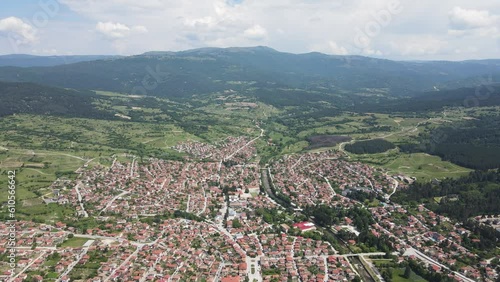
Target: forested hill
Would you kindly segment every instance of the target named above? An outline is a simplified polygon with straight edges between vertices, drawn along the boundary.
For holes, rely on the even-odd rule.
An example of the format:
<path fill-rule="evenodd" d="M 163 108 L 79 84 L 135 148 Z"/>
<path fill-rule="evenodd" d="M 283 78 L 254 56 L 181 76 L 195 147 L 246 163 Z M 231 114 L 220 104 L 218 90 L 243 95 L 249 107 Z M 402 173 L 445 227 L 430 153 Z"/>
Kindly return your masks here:
<path fill-rule="evenodd" d="M 0 82 L 0 117 L 8 115 L 23 113 L 49 115 L 58 115 L 76 117 L 101 118 L 111 118 L 111 114 L 97 110 L 92 103 L 96 97 L 95 92 L 69 90 L 50 87 L 30 83 Z"/>
<path fill-rule="evenodd" d="M 393 100 L 385 100 L 379 103 L 361 103 L 354 106 L 354 110 L 361 112 L 382 112 L 386 113 L 403 112 L 414 112 L 418 113 L 422 112 L 441 111 L 446 107 L 479 107 L 500 106 L 500 84 L 496 83 L 486 84 L 473 87 L 460 88 L 456 89 L 447 89 L 439 91 L 426 91 L 408 98 Z"/>
<path fill-rule="evenodd" d="M 393 143 L 390 142 L 383 139 L 375 139 L 371 140 L 366 140 L 360 141 L 350 144 L 346 144 L 345 149 L 350 152 L 356 154 L 372 154 L 385 152 L 396 147 Z"/>
<path fill-rule="evenodd" d="M 320 95 L 361 93 L 404 96 L 427 90 L 449 86 L 455 87 L 476 85 L 480 77 L 491 75 L 493 80 L 500 80 L 500 60 L 453 62 L 402 62 L 356 56 L 332 56 L 319 53 L 297 54 L 284 53 L 265 47 L 251 48 L 208 48 L 179 52 L 150 52 L 142 55 L 106 60 L 101 60 L 47 67 L 20 68 L 12 67 L 0 67 L 0 80 L 32 82 L 67 88 L 101 90 L 172 97 L 189 97 L 193 95 L 233 89 L 252 96 L 256 89 L 272 89 L 284 91 L 307 90 L 303 98 L 307 100 L 308 94 L 313 92 Z"/>
<path fill-rule="evenodd" d="M 500 167 L 500 129 L 500 116 L 496 115 L 495 110 L 490 109 L 490 113 L 479 116 L 479 118 L 456 123 L 453 126 L 447 125 L 437 128 L 428 133 L 420 134 L 413 144 L 404 144 L 399 146 L 402 151 L 407 152 L 425 152 L 430 154 L 437 155 L 446 160 L 462 166 L 474 169 L 492 169 Z"/>
<path fill-rule="evenodd" d="M 438 183 L 422 183 L 416 182 L 411 185 L 409 189 L 403 191 L 399 191 L 393 196 L 392 200 L 401 203 L 408 203 L 412 202 L 424 203 L 428 203 L 427 207 L 439 213 L 464 221 L 470 217 L 480 215 L 496 215 L 500 214 L 500 170 L 496 169 L 488 172 L 482 171 L 478 171 L 472 172 L 467 176 L 456 179 L 446 179 Z M 440 198 L 439 202 L 435 201 Z"/>

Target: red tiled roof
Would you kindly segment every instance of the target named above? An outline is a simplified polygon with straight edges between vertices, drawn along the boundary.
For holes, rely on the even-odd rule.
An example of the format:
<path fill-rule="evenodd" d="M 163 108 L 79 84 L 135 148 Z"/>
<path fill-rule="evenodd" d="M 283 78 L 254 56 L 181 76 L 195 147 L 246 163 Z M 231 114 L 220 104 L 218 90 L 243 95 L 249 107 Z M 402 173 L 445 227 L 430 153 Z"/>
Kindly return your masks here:
<path fill-rule="evenodd" d="M 314 224 L 309 222 L 299 222 L 301 223 L 296 223 L 292 225 L 297 228 L 298 228 L 302 231 L 309 230 L 315 228 Z"/>
<path fill-rule="evenodd" d="M 227 277 L 225 277 L 221 279 L 221 282 L 240 282 L 240 277 L 238 276 L 233 276 L 235 277 L 229 276 Z"/>

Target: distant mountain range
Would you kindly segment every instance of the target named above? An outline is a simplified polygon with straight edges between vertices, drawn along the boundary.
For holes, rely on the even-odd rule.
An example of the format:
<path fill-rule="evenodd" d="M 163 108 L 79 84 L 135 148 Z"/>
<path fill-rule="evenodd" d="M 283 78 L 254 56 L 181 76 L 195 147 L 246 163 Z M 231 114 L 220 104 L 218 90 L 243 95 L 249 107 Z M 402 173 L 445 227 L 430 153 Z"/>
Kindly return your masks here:
<path fill-rule="evenodd" d="M 419 62 L 409 61 L 395 61 L 357 56 L 335 56 L 318 53 L 294 54 L 279 52 L 267 47 L 252 47 L 248 48 L 206 48 L 177 52 L 150 52 L 139 55 L 126 57 L 104 56 L 48 57 L 18 56 L 0 56 L 0 65 L 6 65 L 9 59 L 12 66 L 0 67 L 0 80 L 7 81 L 31 82 L 66 88 L 93 90 L 105 90 L 126 93 L 181 98 L 233 89 L 244 95 L 259 96 L 287 92 L 301 93 L 300 98 L 307 100 L 306 94 L 319 101 L 325 97 L 328 102 L 333 95 L 357 94 L 381 96 L 411 96 L 426 91 L 467 87 L 500 81 L 500 60 L 464 61 L 460 62 L 432 61 Z M 43 64 L 54 64 L 51 66 L 39 66 Z"/>
<path fill-rule="evenodd" d="M 0 66 L 25 67 L 43 67 L 52 66 L 82 62 L 89 61 L 117 58 L 122 56 L 100 55 L 90 55 L 74 56 L 76 55 L 68 56 L 39 56 L 20 54 L 13 54 L 11 55 L 0 55 Z"/>

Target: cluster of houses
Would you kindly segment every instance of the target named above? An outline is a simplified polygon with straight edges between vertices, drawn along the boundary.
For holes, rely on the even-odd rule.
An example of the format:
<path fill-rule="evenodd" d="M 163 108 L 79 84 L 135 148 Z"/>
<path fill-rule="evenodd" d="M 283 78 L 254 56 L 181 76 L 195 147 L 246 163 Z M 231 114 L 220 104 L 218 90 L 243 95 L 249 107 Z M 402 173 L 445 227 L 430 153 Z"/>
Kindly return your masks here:
<path fill-rule="evenodd" d="M 350 162 L 344 159 L 344 155 L 339 152 L 330 150 L 328 151 L 298 155 L 289 155 L 282 158 L 274 163 L 271 170 L 273 182 L 276 188 L 291 199 L 292 203 L 298 206 L 303 206 L 321 204 L 330 204 L 333 200 L 336 193 L 335 190 L 341 191 L 352 188 L 364 188 L 375 193 L 380 193 L 385 192 L 392 184 L 391 178 L 380 170 L 358 162 Z"/>
<path fill-rule="evenodd" d="M 160 215 L 177 210 L 183 210 L 201 216 L 207 216 L 220 205 L 224 203 L 221 187 L 237 187 L 242 191 L 259 191 L 259 178 L 258 169 L 255 165 L 243 166 L 228 166 L 212 162 L 189 162 L 150 160 L 149 164 L 142 166 L 137 165 L 132 168 L 130 164 L 122 164 L 116 161 L 111 169 L 101 168 L 85 171 L 80 178 L 76 180 L 79 190 L 73 189 L 67 193 L 60 196 L 60 201 L 71 203 L 80 214 L 82 209 L 78 198 L 81 194 L 83 205 L 88 213 L 93 216 L 117 216 L 128 219 L 136 219 L 140 216 L 149 215 Z M 134 174 L 138 176 L 130 176 Z"/>
<path fill-rule="evenodd" d="M 188 154 L 197 159 L 207 159 L 217 161 L 226 161 L 231 160 L 238 163 L 244 162 L 256 156 L 257 156 L 255 146 L 247 146 L 251 143 L 249 138 L 241 136 L 239 137 L 233 137 L 231 136 L 214 145 L 193 141 L 182 143 L 173 147 L 173 149 L 179 152 Z"/>
<path fill-rule="evenodd" d="M 252 161 L 256 155 L 255 148 L 247 137 L 230 137 L 215 145 L 193 142 L 183 143 L 173 148 L 190 155 L 182 161 L 150 159 L 143 163 L 134 158 L 129 162 L 114 161 L 110 168 L 98 167 L 79 169 L 79 177 L 71 182 L 58 180 L 53 184 L 54 194 L 46 200 L 75 208 L 75 218 L 94 217 L 98 224 L 84 229 L 67 226 L 59 221 L 52 225 L 21 221 L 17 223 L 18 275 L 14 281 L 22 281 L 30 275 L 36 281 L 43 281 L 43 277 L 31 273 L 47 273 L 61 281 L 72 281 L 86 269 L 93 274 L 84 276 L 84 281 L 94 282 L 113 281 L 244 281 L 246 277 L 253 277 L 260 281 L 325 281 L 351 281 L 358 275 L 357 270 L 327 242 L 309 238 L 306 233 L 315 231 L 317 226 L 308 221 L 291 223 L 265 221 L 262 211 L 285 212 L 270 196 L 260 192 L 260 168 Z M 297 212 L 307 205 L 325 204 L 348 209 L 360 204 L 342 194 L 342 191 L 361 189 L 381 194 L 391 193 L 394 180 L 383 171 L 363 164 L 346 160 L 344 154 L 334 151 L 285 156 L 270 165 L 270 179 L 277 190 L 289 197 Z M 471 232 L 459 226 L 451 224 L 449 219 L 435 214 L 422 206 L 410 211 L 400 206 L 383 203 L 369 209 L 376 222 L 371 227 L 372 234 L 377 237 L 384 235 L 390 238 L 394 248 L 401 251 L 400 261 L 404 260 L 403 251 L 412 248 L 474 280 L 479 280 L 484 273 L 488 281 L 496 281 L 498 274 L 490 261 L 482 261 L 463 246 L 461 240 Z M 333 232 L 346 229 L 358 236 L 352 219 L 345 217 L 333 228 Z M 81 247 L 60 246 L 73 233 L 88 240 Z M 5 253 L 9 235 L 5 224 L 0 223 L 0 253 Z M 437 231 L 431 228 L 445 222 L 452 228 L 447 232 Z M 0 262 L 1 279 L 8 277 L 7 264 Z M 193 216 L 200 221 L 189 220 L 182 216 L 171 216 L 180 211 L 185 215 Z M 430 263 L 430 271 L 444 271 L 437 263 Z M 475 263 L 464 266 L 463 257 Z M 302 232 L 287 233 L 290 228 L 295 228 Z M 417 258 L 410 253 L 409 258 Z"/>
<path fill-rule="evenodd" d="M 259 237 L 265 256 L 260 257 L 260 264 L 262 268 L 262 273 L 269 274 L 264 276 L 264 281 L 270 281 L 273 279 L 279 279 L 276 281 L 288 281 L 289 278 L 300 278 L 300 281 L 349 281 L 354 279 L 358 275 L 347 259 L 341 256 L 337 255 L 335 250 L 327 242 L 315 240 L 309 238 L 289 236 L 285 234 L 266 234 Z"/>
<path fill-rule="evenodd" d="M 26 249 L 35 247 L 48 248 L 54 247 L 63 242 L 67 238 L 67 233 L 60 228 L 51 225 L 41 224 L 23 220 L 15 222 L 16 228 L 16 247 Z M 0 223 L 0 253 L 5 252 L 10 232 L 8 225 L 4 223 Z M 57 226 L 61 227 L 65 227 L 63 223 L 58 223 Z"/>
<path fill-rule="evenodd" d="M 400 206 L 394 205 L 386 205 L 384 206 L 370 209 L 377 223 L 373 225 L 372 233 L 379 235 L 384 234 L 394 239 L 395 249 L 400 249 L 413 248 L 421 252 L 434 260 L 438 263 L 456 271 L 461 274 L 478 282 L 482 278 L 481 269 L 483 269 L 486 276 L 487 281 L 494 281 L 498 276 L 494 266 L 485 261 L 480 261 L 478 256 L 463 246 L 462 243 L 464 237 L 469 237 L 470 231 L 458 225 L 451 224 L 449 218 L 439 215 L 427 209 L 422 205 L 418 206 L 412 213 Z M 431 229 L 431 228 L 443 223 L 451 230 L 438 232 Z M 429 269 L 436 272 L 443 272 L 442 267 L 437 264 L 428 263 Z"/>

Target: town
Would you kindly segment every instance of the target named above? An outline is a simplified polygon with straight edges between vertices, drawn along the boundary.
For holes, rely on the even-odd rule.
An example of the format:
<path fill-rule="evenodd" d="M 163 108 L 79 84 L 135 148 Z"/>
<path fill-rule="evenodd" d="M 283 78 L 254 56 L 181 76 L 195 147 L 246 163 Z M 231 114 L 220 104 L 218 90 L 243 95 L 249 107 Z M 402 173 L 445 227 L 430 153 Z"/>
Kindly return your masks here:
<path fill-rule="evenodd" d="M 60 179 L 52 184 L 53 195 L 45 200 L 74 210 L 67 222 L 17 222 L 17 269 L 11 274 L 6 264 L 2 266 L 1 281 L 224 281 L 385 281 L 376 262 L 383 259 L 399 265 L 417 264 L 427 273 L 447 276 L 456 281 L 497 281 L 499 276 L 493 259 L 482 258 L 467 248 L 463 242 L 482 240 L 470 236 L 472 232 L 446 217 L 435 214 L 424 206 L 404 207 L 390 202 L 391 194 L 407 187 L 404 176 L 391 176 L 382 169 L 349 160 L 343 152 L 328 150 L 283 156 L 261 168 L 253 139 L 245 137 L 229 137 L 217 144 L 194 142 L 181 143 L 172 148 L 187 155 L 183 160 L 140 159 L 135 156 L 125 156 L 128 161 L 114 160 L 110 167 L 99 166 L 79 168 L 77 180 Z M 361 237 L 357 219 L 344 216 L 331 226 L 326 226 L 307 212 L 315 207 L 334 207 L 337 211 L 363 210 L 369 213 L 374 223 L 369 226 L 371 236 L 388 242 L 389 251 L 381 249 Z M 8 239 L 7 226 L 0 224 L 0 253 L 5 254 Z M 373 195 L 374 201 L 363 201 L 351 196 L 357 192 Z"/>

